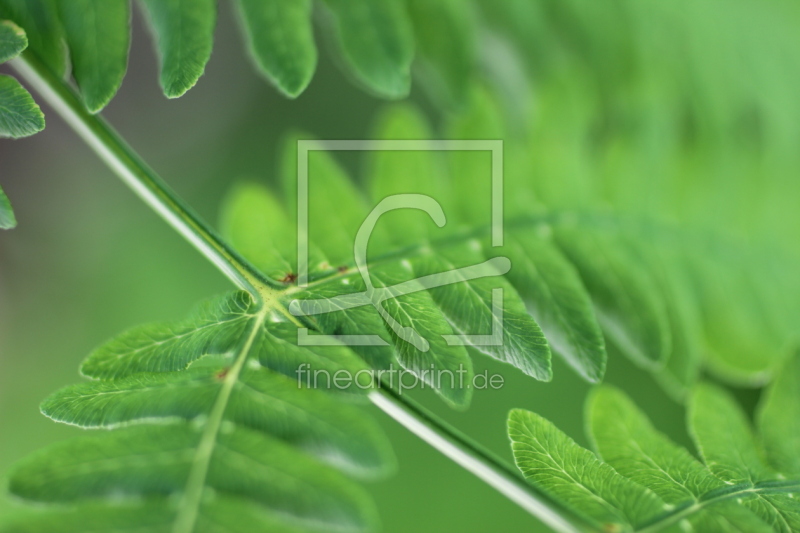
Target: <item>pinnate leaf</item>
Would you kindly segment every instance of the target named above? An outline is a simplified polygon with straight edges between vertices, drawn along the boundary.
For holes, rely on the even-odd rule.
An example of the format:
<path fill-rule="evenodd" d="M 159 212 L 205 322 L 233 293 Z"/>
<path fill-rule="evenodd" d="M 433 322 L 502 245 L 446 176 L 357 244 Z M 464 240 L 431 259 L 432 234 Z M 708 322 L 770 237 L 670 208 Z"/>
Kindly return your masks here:
<path fill-rule="evenodd" d="M 629 397 L 614 387 L 600 386 L 591 393 L 586 410 L 586 424 L 599 456 L 579 446 L 540 416 L 523 410 L 512 411 L 509 420 L 509 432 L 517 465 L 533 484 L 584 515 L 599 522 L 606 531 L 666 531 L 792 533 L 800 527 L 800 508 L 795 497 L 800 490 L 800 480 L 780 475 L 764 463 L 748 422 L 731 397 L 715 387 L 702 383 L 693 389 L 690 402 L 689 426 L 704 462 L 700 462 L 657 430 Z"/>
<path fill-rule="evenodd" d="M 55 420 L 89 429 L 105 428 L 47 447 L 18 464 L 10 475 L 10 492 L 31 502 L 75 505 L 73 514 L 52 506 L 39 515 L 21 517 L 1 526 L 0 531 L 24 530 L 63 519 L 51 531 L 75 531 L 79 518 L 94 529 L 121 522 L 135 509 L 150 510 L 151 516 L 132 519 L 129 525 L 145 531 L 211 531 L 216 519 L 278 530 L 305 531 L 321 528 L 362 531 L 375 529 L 375 512 L 366 493 L 343 474 L 365 477 L 384 476 L 394 462 L 384 436 L 352 401 L 370 390 L 372 381 L 354 382 L 344 391 L 331 382 L 320 385 L 332 391 L 309 390 L 302 378 L 301 365 L 333 375 L 342 370 L 354 375 L 367 367 L 343 345 L 305 347 L 298 345 L 296 325 L 266 319 L 271 310 L 258 304 L 246 292 L 237 292 L 206 302 L 182 323 L 149 325 L 129 331 L 90 354 L 81 372 L 98 379 L 62 389 L 43 402 L 42 411 Z M 113 496 L 115 503 L 98 509 L 96 502 Z"/>
<path fill-rule="evenodd" d="M 612 531 L 610 524 L 624 528 L 640 525 L 650 516 L 663 510 L 665 505 L 653 492 L 619 474 L 610 466 L 597 459 L 592 452 L 581 447 L 547 420 L 531 412 L 517 409 L 510 413 L 508 426 L 516 463 L 527 479 L 570 507 L 577 510 Z"/>

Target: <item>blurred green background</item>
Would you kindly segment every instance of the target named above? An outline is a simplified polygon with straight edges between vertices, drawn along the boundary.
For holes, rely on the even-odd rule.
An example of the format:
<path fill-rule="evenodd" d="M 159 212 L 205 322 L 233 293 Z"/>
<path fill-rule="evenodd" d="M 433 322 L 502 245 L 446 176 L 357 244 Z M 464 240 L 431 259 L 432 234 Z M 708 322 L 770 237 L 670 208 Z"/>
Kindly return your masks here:
<path fill-rule="evenodd" d="M 26 453 L 80 430 L 53 424 L 38 413 L 38 403 L 53 390 L 76 381 L 78 364 L 92 348 L 124 329 L 140 323 L 181 318 L 198 300 L 231 289 L 225 278 L 142 204 L 51 111 L 45 107 L 48 121 L 46 132 L 24 140 L 0 142 L 0 181 L 15 206 L 19 227 L 0 234 L 0 475 Z M 275 179 L 276 151 L 281 136 L 297 127 L 323 139 L 366 139 L 376 113 L 385 103 L 353 87 L 323 50 L 319 69 L 309 89 L 295 101 L 286 100 L 257 75 L 242 52 L 241 38 L 227 5 L 222 6 L 214 53 L 200 84 L 180 100 L 166 101 L 157 84 L 157 63 L 137 13 L 129 71 L 122 89 L 103 114 L 163 177 L 207 220 L 216 221 L 221 197 L 235 180 L 245 178 L 270 182 Z M 377 411 L 394 444 L 401 468 L 394 478 L 371 485 L 387 532 L 448 531 L 472 532 L 545 530 L 538 522 Z M 413 396 L 508 461 L 512 459 L 505 431 L 506 414 L 511 407 L 529 408 L 550 419 L 583 445 L 582 405 L 588 386 L 558 360 L 553 383 L 537 383 L 516 371 L 479 357 L 478 368 L 503 373 L 507 383 L 501 391 L 478 391 L 468 413 L 451 412 L 431 394 Z M 683 425 L 684 409 L 665 395 L 649 376 L 612 352 L 606 381 L 622 386 L 662 429 L 680 443 L 689 444 Z M 411 98 L 428 111 L 434 124 L 442 119 L 415 84 Z M 740 390 L 739 397 L 750 408 L 758 398 L 757 390 Z M 641 190 L 619 196 L 630 203 L 641 202 L 648 180 Z M 0 513 L 11 504 L 0 499 Z M 352 169 L 358 161 L 345 157 Z"/>

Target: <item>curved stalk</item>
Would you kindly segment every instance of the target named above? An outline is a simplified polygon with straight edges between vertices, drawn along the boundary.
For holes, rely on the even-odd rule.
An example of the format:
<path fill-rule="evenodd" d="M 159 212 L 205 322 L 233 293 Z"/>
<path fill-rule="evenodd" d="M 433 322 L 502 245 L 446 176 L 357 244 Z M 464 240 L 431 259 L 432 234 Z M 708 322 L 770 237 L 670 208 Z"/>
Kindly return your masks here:
<path fill-rule="evenodd" d="M 29 51 L 11 62 L 13 67 L 131 189 L 239 287 L 249 292 L 266 306 L 271 306 L 282 285 L 262 275 L 230 247 L 177 196 L 170 188 L 102 118 L 89 113 L 71 88 L 54 74 Z M 602 530 L 527 482 L 518 474 L 465 437 L 405 398 L 383 388 L 369 396 L 373 403 L 413 433 L 516 503 L 559 533 L 598 533 Z"/>
<path fill-rule="evenodd" d="M 410 400 L 385 387 L 382 387 L 369 395 L 372 402 L 396 421 L 460 466 L 467 470 L 537 518 L 555 531 L 563 533 L 576 533 L 601 532 L 601 528 L 581 517 L 546 494 L 537 490 L 512 469 L 487 450 Z"/>
<path fill-rule="evenodd" d="M 178 197 L 174 191 L 139 157 L 102 117 L 90 114 L 71 88 L 54 74 L 30 52 L 25 52 L 22 56 L 12 61 L 11 65 L 97 154 L 134 192 L 238 286 L 258 297 L 263 296 L 264 289 L 272 287 L 279 288 L 279 284 L 263 276 L 232 249 Z"/>
<path fill-rule="evenodd" d="M 710 491 L 692 503 L 680 506 L 654 518 L 646 524 L 637 529 L 635 533 L 656 533 L 666 530 L 680 521 L 697 513 L 714 504 L 727 500 L 745 498 L 749 496 L 774 493 L 792 493 L 800 489 L 800 482 L 793 480 L 787 481 L 772 481 L 757 483 L 744 483 L 727 486 Z"/>

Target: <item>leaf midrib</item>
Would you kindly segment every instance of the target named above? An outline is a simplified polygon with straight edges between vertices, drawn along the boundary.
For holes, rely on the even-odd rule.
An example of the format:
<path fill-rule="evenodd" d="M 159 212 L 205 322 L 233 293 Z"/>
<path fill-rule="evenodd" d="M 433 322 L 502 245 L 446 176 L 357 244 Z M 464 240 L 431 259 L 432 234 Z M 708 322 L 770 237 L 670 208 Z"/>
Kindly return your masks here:
<path fill-rule="evenodd" d="M 800 492 L 800 480 L 790 480 L 777 483 L 773 481 L 755 483 L 745 483 L 714 489 L 701 495 L 692 505 L 679 504 L 672 510 L 657 516 L 641 527 L 636 529 L 636 533 L 655 533 L 681 520 L 691 516 L 711 505 L 723 501 L 750 495 L 755 495 L 761 497 L 765 494 L 775 493 L 782 494 L 788 494 Z"/>
<path fill-rule="evenodd" d="M 647 238 L 674 243 L 679 246 L 692 247 L 707 255 L 709 252 L 708 243 L 714 243 L 713 253 L 721 256 L 729 254 L 741 255 L 743 244 L 716 233 L 695 230 L 685 231 L 666 222 L 645 218 L 636 219 L 634 224 L 624 216 L 598 212 L 577 212 L 573 210 L 554 210 L 539 214 L 519 216 L 505 223 L 506 230 L 541 225 L 549 225 L 558 227 L 585 226 L 596 230 L 637 231 L 645 234 Z M 490 224 L 480 226 L 464 227 L 443 237 L 428 239 L 421 243 L 402 247 L 380 254 L 370 260 L 369 265 L 373 267 L 400 259 L 407 259 L 431 253 L 436 247 L 462 243 L 489 233 L 492 228 Z M 304 287 L 293 285 L 282 290 L 271 288 L 278 296 L 288 296 L 359 272 L 353 260 L 343 263 L 347 268 L 332 270 L 326 275 L 310 282 Z"/>
<path fill-rule="evenodd" d="M 183 496 L 181 500 L 173 527 L 173 533 L 191 533 L 194 529 L 197 520 L 211 460 L 224 419 L 224 415 L 226 410 L 234 387 L 238 381 L 256 337 L 263 326 L 266 317 L 270 309 L 268 305 L 263 305 L 253 319 L 245 341 L 236 355 L 233 364 L 225 377 L 208 419 L 205 425 L 201 439 L 195 453 L 193 462 L 187 480 Z"/>

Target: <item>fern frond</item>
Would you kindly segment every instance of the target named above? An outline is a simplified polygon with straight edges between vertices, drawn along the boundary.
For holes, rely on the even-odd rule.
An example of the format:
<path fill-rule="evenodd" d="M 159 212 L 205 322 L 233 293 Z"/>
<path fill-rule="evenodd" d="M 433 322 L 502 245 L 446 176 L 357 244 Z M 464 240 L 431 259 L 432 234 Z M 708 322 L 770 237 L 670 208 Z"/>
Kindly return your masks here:
<path fill-rule="evenodd" d="M 75 506 L 67 513 L 57 507 L 39 516 L 0 527 L 10 532 L 52 521 L 50 531 L 77 531 L 79 521 L 97 528 L 114 521 L 145 531 L 211 531 L 216 527 L 248 524 L 256 530 L 318 531 L 322 530 L 361 531 L 373 529 L 377 520 L 367 495 L 339 471 L 367 479 L 385 474 L 392 466 L 392 456 L 381 432 L 346 396 L 357 398 L 372 384 L 355 384 L 338 396 L 300 387 L 297 372 L 303 362 L 334 376 L 338 370 L 354 374 L 367 367 L 347 349 L 336 345 L 307 349 L 296 346 L 296 326 L 271 321 L 269 310 L 258 306 L 247 293 L 237 292 L 202 305 L 187 321 L 176 324 L 158 324 L 137 328 L 104 345 L 87 358 L 81 372 L 95 380 L 58 391 L 42 404 L 43 413 L 57 421 L 89 429 L 106 428 L 42 449 L 17 465 L 10 478 L 10 492 L 27 501 Z"/>
<path fill-rule="evenodd" d="M 280 194 L 258 185 L 238 186 L 225 208 L 225 226 L 233 243 L 266 277 L 253 276 L 252 297 L 240 292 L 205 308 L 184 324 L 147 326 L 124 335 L 89 357 L 82 372 L 95 380 L 59 392 L 42 405 L 49 417 L 81 427 L 110 429 L 51 447 L 21 463 L 11 481 L 12 492 L 33 502 L 70 504 L 15 523 L 7 530 L 78 530 L 90 512 L 94 529 L 131 526 L 148 531 L 203 531 L 235 521 L 252 529 L 365 530 L 374 526 L 374 515 L 363 493 L 335 469 L 361 475 L 382 471 L 389 460 L 378 432 L 338 397 L 293 389 L 290 381 L 301 364 L 336 372 L 401 365 L 458 408 L 469 404 L 472 388 L 431 377 L 446 372 L 472 378 L 472 352 L 480 351 L 542 381 L 551 379 L 551 348 L 590 382 L 601 381 L 606 365 L 606 343 L 658 377 L 679 398 L 692 391 L 694 432 L 707 463 L 705 467 L 652 431 L 633 406 L 611 391 L 598 393 L 595 403 L 608 402 L 624 426 L 610 436 L 595 432 L 603 463 L 535 414 L 514 412 L 512 429 L 523 469 L 542 487 L 601 523 L 652 531 L 685 520 L 700 530 L 796 531 L 795 481 L 781 480 L 776 467 L 763 461 L 746 422 L 723 393 L 695 383 L 703 366 L 731 381 L 757 386 L 776 376 L 797 333 L 797 258 L 785 248 L 797 233 L 766 216 L 750 206 L 753 196 L 768 206 L 797 188 L 775 179 L 758 195 L 745 168 L 783 175 L 794 150 L 797 119 L 782 109 L 797 99 L 777 89 L 765 94 L 740 80 L 740 63 L 715 56 L 745 35 L 758 54 L 729 54 L 756 68 L 753 58 L 783 57 L 765 36 L 775 19 L 740 1 L 710 47 L 701 21 L 716 20 L 715 3 L 679 1 L 642 10 L 639 0 L 621 0 L 609 6 L 583 0 L 549 3 L 481 2 L 481 10 L 504 32 L 482 40 L 509 52 L 494 63 L 489 87 L 523 71 L 521 87 L 502 109 L 492 91 L 468 86 L 476 53 L 470 42 L 496 29 L 479 25 L 444 0 L 406 3 L 395 0 L 327 1 L 321 19 L 331 24 L 348 72 L 370 91 L 394 99 L 408 94 L 415 45 L 426 69 L 466 111 L 447 120 L 448 139 L 504 139 L 506 158 L 506 243 L 496 248 L 488 238 L 490 161 L 485 153 L 371 154 L 366 188 L 357 185 L 331 155 L 316 149 L 309 154 L 309 272 L 301 272 L 296 257 L 297 153 L 291 140 L 285 157 Z M 316 59 L 308 3 L 239 2 L 252 56 L 267 77 L 290 97 L 300 93 L 312 77 Z M 158 42 L 164 94 L 179 97 L 200 78 L 212 50 L 216 3 L 211 0 L 143 1 Z M 73 56 L 74 75 L 89 109 L 97 112 L 114 93 L 125 69 L 127 3 L 81 1 L 87 15 L 109 9 L 114 30 L 96 26 L 69 6 L 58 12 Z M 438 229 L 418 213 L 392 212 L 372 232 L 366 280 L 351 256 L 355 236 L 374 202 L 402 193 L 428 194 L 440 201 L 449 223 Z M 47 0 L 0 0 L 0 13 L 28 29 L 32 51 L 61 75 L 64 66 L 60 29 Z M 376 137 L 418 139 L 435 137 L 417 113 L 405 107 L 384 119 Z M 310 350 L 296 346 L 298 324 L 328 335 L 373 335 L 375 346 L 333 347 Z M 762 431 L 781 474 L 795 473 L 791 444 L 798 436 Z M 458 267 L 478 267 L 489 279 L 449 277 L 447 286 L 432 288 L 425 281 Z M 486 334 L 498 328 L 504 341 L 498 346 L 449 342 L 459 334 Z M 461 45 L 425 31 L 431 17 L 443 20 Z M 663 36 L 682 36 L 687 53 L 663 53 Z M 785 70 L 770 63 L 762 73 L 778 87 L 786 86 Z M 370 299 L 367 284 L 389 292 L 381 313 Z M 695 90 L 734 86 L 734 98 L 718 99 Z M 797 384 L 778 379 L 774 397 L 793 396 Z M 493 314 L 495 288 L 503 288 L 502 322 Z M 736 444 L 727 448 L 713 439 L 721 430 L 735 434 Z M 761 413 L 766 423 L 786 417 L 768 403 Z M 222 263 L 234 257 L 217 241 L 211 253 Z M 540 49 L 549 52 L 520 66 L 514 62 Z M 308 286 L 295 286 L 296 276 L 308 274 Z M 534 98 L 525 89 L 531 79 L 537 84 Z M 396 285 L 412 289 L 401 296 L 391 291 Z M 106 141 L 114 135 L 93 122 Z M 632 470 L 617 457 L 639 461 Z M 743 148 L 731 157 L 729 141 Z M 636 446 L 614 440 L 627 434 Z M 760 142 L 776 150 L 764 157 Z M 415 331 L 413 342 L 397 331 Z"/>
<path fill-rule="evenodd" d="M 290 310 L 309 311 L 316 330 L 333 335 L 381 335 L 387 346 L 356 346 L 352 347 L 376 368 L 386 368 L 394 362 L 418 375 L 455 406 L 468 404 L 470 387 L 434 384 L 435 373 L 463 369 L 465 381 L 472 378 L 472 363 L 463 347 L 444 340 L 456 334 L 490 334 L 496 326 L 503 336 L 500 345 L 472 345 L 474 349 L 513 366 L 541 381 L 551 379 L 550 348 L 537 320 L 528 312 L 520 293 L 531 296 L 535 315 L 542 317 L 562 353 L 588 380 L 599 381 L 606 365 L 604 344 L 588 295 L 574 270 L 553 242 L 536 234 L 536 227 L 549 232 L 546 217 L 528 226 L 507 229 L 510 254 L 521 263 L 505 280 L 493 266 L 486 266 L 491 277 L 467 280 L 456 277 L 442 287 L 428 288 L 421 284 L 413 293 L 386 300 L 387 312 L 404 327 L 412 326 L 431 344 L 424 350 L 398 337 L 372 305 L 318 311 L 321 299 L 352 295 L 355 299 L 367 288 L 350 252 L 357 232 L 369 211 L 364 197 L 331 155 L 323 150 L 309 150 L 309 284 L 305 287 L 294 287 L 297 273 L 295 214 L 286 212 L 280 206 L 295 206 L 297 146 L 289 142 L 282 175 L 286 193 L 283 198 L 253 183 L 235 188 L 226 204 L 222 224 L 232 242 L 256 267 L 287 286 L 280 300 Z M 474 218 L 454 218 L 439 230 L 422 213 L 398 211 L 386 214 L 385 220 L 376 227 L 369 245 L 371 281 L 379 288 L 401 284 L 471 266 L 488 265 L 505 254 L 506 247 L 492 248 L 485 225 L 463 226 Z M 446 194 L 452 185 L 447 178 L 446 163 L 430 153 L 378 151 L 367 164 L 372 178 L 368 185 L 375 203 L 392 194 L 413 191 L 445 199 L 458 197 Z M 429 138 L 423 118 L 410 107 L 392 109 L 381 123 L 378 138 Z M 492 309 L 492 290 L 503 288 L 502 319 L 499 323 Z M 481 198 L 474 210 L 481 209 L 487 198 Z"/>
<path fill-rule="evenodd" d="M 787 427 L 761 425 L 760 435 L 755 435 L 743 412 L 726 392 L 712 385 L 700 384 L 694 388 L 689 404 L 689 427 L 703 463 L 655 429 L 647 418 L 625 394 L 609 385 L 597 388 L 589 398 L 586 411 L 587 427 L 598 455 L 581 447 L 544 418 L 524 410 L 513 410 L 509 419 L 509 432 L 517 465 L 531 482 L 595 521 L 606 531 L 670 531 L 676 528 L 708 532 L 752 531 L 789 533 L 800 530 L 800 505 L 796 498 L 800 485 L 796 472 L 781 451 L 789 449 L 799 436 L 794 423 Z M 768 394 L 780 396 L 791 411 L 800 401 L 797 391 L 800 381 L 795 357 Z M 777 415 L 774 402 L 767 401 L 762 408 L 767 420 Z M 766 457 L 762 452 L 761 439 L 768 444 Z"/>
<path fill-rule="evenodd" d="M 297 153 L 295 140 L 288 142 L 281 175 L 283 196 L 255 184 L 236 187 L 225 206 L 223 226 L 232 242 L 262 272 L 288 285 L 285 301 L 328 298 L 365 290 L 350 253 L 357 231 L 368 212 L 366 195 L 373 205 L 393 194 L 414 192 L 440 198 L 449 221 L 439 229 L 418 211 L 391 212 L 376 228 L 369 246 L 377 284 L 386 275 L 399 282 L 506 256 L 513 266 L 504 276 L 458 283 L 429 290 L 430 298 L 417 298 L 413 305 L 437 310 L 454 332 L 488 331 L 491 288 L 503 287 L 506 300 L 503 311 L 517 329 L 505 327 L 503 347 L 472 347 L 537 378 L 550 379 L 549 354 L 551 346 L 585 378 L 599 382 L 605 369 L 604 339 L 634 362 L 653 373 L 671 394 L 682 398 L 705 365 L 732 380 L 756 383 L 768 380 L 786 356 L 795 328 L 764 319 L 757 310 L 777 306 L 759 281 L 766 266 L 759 258 L 766 253 L 713 231 L 684 228 L 658 218 L 587 207 L 549 209 L 536 200 L 507 207 L 504 246 L 491 247 L 487 222 L 490 218 L 488 180 L 491 165 L 487 152 L 367 152 L 365 195 L 323 147 L 309 151 L 309 287 L 298 291 L 291 286 L 298 269 L 295 258 Z M 530 168 L 512 142 L 526 143 L 508 134 L 505 120 L 488 95 L 477 94 L 468 110 L 455 120 L 447 135 L 458 137 L 505 137 L 517 165 Z M 420 114 L 407 106 L 387 110 L 374 135 L 380 139 L 423 139 L 435 137 Z M 382 318 L 361 308 L 315 315 L 316 328 L 330 334 L 364 334 L 368 329 L 381 332 Z M 539 181 L 507 175 L 514 204 L 519 198 L 538 198 Z M 380 368 L 392 360 L 391 349 L 359 348 L 361 355 Z M 421 371 L 416 360 L 427 360 L 411 352 L 402 358 L 401 365 Z M 786 294 L 797 294 L 795 282 L 771 277 L 772 284 L 782 283 Z M 466 362 L 452 347 L 440 347 L 435 356 L 452 353 L 452 361 Z M 729 306 L 731 290 L 747 305 Z M 408 349 L 408 343 L 394 341 L 401 352 Z M 786 267 L 792 259 L 774 257 Z"/>

